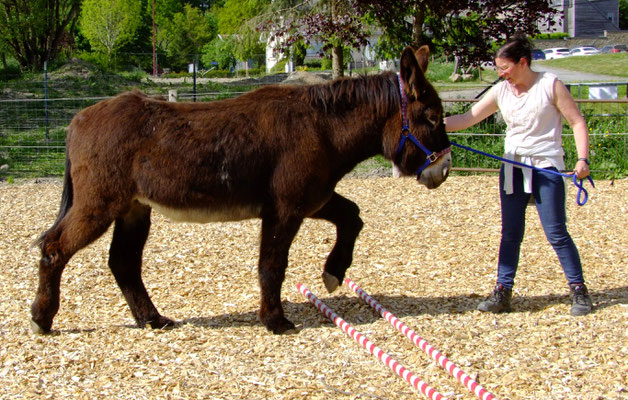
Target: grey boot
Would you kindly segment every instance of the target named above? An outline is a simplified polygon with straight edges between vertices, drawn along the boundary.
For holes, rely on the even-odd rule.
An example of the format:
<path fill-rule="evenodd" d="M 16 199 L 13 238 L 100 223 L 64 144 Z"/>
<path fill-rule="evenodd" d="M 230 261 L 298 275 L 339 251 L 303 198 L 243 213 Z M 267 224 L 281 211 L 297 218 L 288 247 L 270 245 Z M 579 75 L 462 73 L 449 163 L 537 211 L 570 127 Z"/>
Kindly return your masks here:
<path fill-rule="evenodd" d="M 494 290 L 489 297 L 485 300 L 478 304 L 477 309 L 484 312 L 500 313 L 505 312 L 511 312 L 511 307 L 512 289 L 505 288 L 500 284 L 496 284 Z"/>
<path fill-rule="evenodd" d="M 571 316 L 583 316 L 589 314 L 592 310 L 592 301 L 588 292 L 588 290 L 585 284 L 571 284 L 570 287 L 570 296 L 572 304 L 571 311 Z"/>

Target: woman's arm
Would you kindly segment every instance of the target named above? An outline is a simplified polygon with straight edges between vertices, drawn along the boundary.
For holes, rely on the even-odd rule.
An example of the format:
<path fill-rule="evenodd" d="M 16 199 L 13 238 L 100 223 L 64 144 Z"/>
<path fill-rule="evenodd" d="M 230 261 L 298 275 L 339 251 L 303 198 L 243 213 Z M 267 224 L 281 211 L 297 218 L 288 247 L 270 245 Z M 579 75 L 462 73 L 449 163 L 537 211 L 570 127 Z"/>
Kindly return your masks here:
<path fill-rule="evenodd" d="M 566 87 L 560 80 L 556 80 L 554 84 L 555 105 L 571 127 L 574 133 L 574 137 L 578 156 L 579 159 L 588 159 L 589 155 L 589 142 L 588 127 L 586 122 L 569 91 Z M 573 170 L 579 180 L 589 176 L 589 165 L 584 161 L 578 160 Z"/>
<path fill-rule="evenodd" d="M 460 130 L 465 129 L 478 123 L 494 113 L 499 109 L 492 96 L 486 94 L 482 99 L 475 104 L 470 110 L 463 114 L 454 115 L 446 117 L 444 120 L 447 132 L 459 131 Z"/>

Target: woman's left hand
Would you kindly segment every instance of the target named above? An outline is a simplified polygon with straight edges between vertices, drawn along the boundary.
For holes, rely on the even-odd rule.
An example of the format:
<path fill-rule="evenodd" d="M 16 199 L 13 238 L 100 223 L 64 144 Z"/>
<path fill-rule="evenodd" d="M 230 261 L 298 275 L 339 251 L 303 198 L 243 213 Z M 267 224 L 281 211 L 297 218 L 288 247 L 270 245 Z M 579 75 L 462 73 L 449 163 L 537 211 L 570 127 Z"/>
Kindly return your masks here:
<path fill-rule="evenodd" d="M 583 179 L 590 175 L 589 166 L 584 160 L 579 160 L 577 162 L 573 172 L 575 172 L 574 173 L 578 179 Z"/>

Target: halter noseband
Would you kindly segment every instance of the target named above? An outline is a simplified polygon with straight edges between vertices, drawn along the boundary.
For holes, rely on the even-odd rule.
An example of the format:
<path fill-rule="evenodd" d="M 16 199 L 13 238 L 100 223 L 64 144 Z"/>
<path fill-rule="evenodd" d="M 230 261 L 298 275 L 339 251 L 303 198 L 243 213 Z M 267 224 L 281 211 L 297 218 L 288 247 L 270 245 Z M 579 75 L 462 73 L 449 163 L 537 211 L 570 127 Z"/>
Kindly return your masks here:
<path fill-rule="evenodd" d="M 411 141 L 425 153 L 427 157 L 425 162 L 422 166 L 418 168 L 416 174 L 420 175 L 422 171 L 439 158 L 452 150 L 450 146 L 439 152 L 432 152 L 423 145 L 420 142 L 410 131 L 409 126 L 409 121 L 407 115 L 407 98 L 403 88 L 403 82 L 400 76 L 398 75 L 399 88 L 401 99 L 401 112 L 402 122 L 401 137 L 395 156 L 395 160 L 398 159 L 408 138 Z"/>

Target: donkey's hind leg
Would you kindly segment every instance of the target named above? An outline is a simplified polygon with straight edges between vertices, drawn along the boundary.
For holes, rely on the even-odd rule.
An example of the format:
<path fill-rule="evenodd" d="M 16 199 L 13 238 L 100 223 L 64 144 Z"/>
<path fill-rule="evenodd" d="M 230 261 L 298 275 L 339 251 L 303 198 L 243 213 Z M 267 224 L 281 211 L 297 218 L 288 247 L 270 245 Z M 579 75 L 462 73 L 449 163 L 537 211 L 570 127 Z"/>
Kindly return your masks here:
<path fill-rule="evenodd" d="M 363 226 L 363 222 L 359 216 L 359 207 L 353 202 L 334 192 L 330 200 L 316 213 L 311 217 L 326 220 L 336 225 L 337 231 L 337 239 L 335 244 L 327 259 L 322 277 L 327 290 L 331 293 L 339 286 L 344 278 L 346 271 L 352 263 L 353 253 L 355 242 Z"/>
<path fill-rule="evenodd" d="M 161 328 L 173 326 L 174 322 L 160 315 L 151 300 L 141 278 L 142 254 L 148 236 L 151 223 L 150 218 L 151 208 L 136 202 L 126 215 L 116 219 L 109 257 L 109 266 L 126 300 L 137 323 L 138 327 L 143 328 L 147 323 L 153 328 Z"/>
<path fill-rule="evenodd" d="M 108 228 L 112 221 L 104 217 L 96 218 L 91 214 L 83 212 L 76 207 L 72 207 L 59 223 L 54 226 L 42 236 L 40 245 L 41 251 L 41 257 L 39 267 L 39 284 L 34 302 L 31 307 L 31 329 L 36 333 L 46 333 L 50 332 L 54 317 L 58 311 L 60 303 L 60 282 L 63 271 L 67 263 L 75 253 L 101 236 Z"/>

